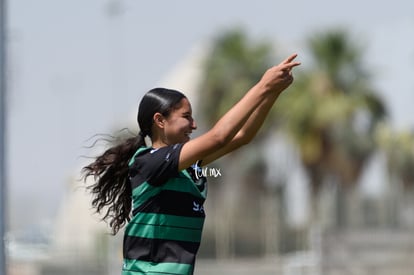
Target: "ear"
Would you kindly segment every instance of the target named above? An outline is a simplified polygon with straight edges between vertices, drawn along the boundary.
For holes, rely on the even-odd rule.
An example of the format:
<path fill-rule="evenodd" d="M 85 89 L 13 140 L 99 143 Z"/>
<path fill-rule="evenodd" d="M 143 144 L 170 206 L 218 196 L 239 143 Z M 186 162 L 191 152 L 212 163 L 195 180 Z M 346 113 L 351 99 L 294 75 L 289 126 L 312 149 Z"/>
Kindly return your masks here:
<path fill-rule="evenodd" d="M 164 123 L 165 119 L 163 115 L 162 114 L 157 112 L 157 113 L 154 114 L 153 118 L 154 124 L 158 126 L 160 128 L 164 128 Z"/>

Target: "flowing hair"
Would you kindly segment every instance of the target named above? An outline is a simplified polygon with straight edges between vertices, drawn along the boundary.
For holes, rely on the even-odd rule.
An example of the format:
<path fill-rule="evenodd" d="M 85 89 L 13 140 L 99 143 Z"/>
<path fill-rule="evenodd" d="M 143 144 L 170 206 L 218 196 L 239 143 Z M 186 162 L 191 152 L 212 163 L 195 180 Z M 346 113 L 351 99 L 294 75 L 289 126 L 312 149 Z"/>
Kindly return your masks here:
<path fill-rule="evenodd" d="M 93 162 L 82 169 L 85 182 L 88 177 L 93 176 L 94 183 L 88 187 L 92 195 L 92 205 L 98 214 L 105 210 L 102 220 L 109 221 L 109 225 L 112 229 L 113 236 L 130 220 L 131 206 L 131 197 L 132 193 L 131 186 L 129 179 L 129 169 L 128 164 L 133 155 L 141 146 L 145 146 L 145 142 L 143 137 L 139 135 L 136 137 L 130 137 L 123 142 L 108 149 Z"/>
<path fill-rule="evenodd" d="M 137 136 L 130 137 L 106 150 L 103 154 L 99 156 L 90 164 L 82 168 L 82 172 L 84 181 L 92 175 L 94 183 L 88 187 L 92 195 L 92 205 L 98 214 L 104 212 L 102 220 L 108 221 L 114 235 L 131 219 L 132 201 L 132 188 L 129 176 L 129 162 L 137 150 L 141 147 L 146 145 L 145 140 L 145 136 L 152 137 L 153 115 L 158 112 L 167 117 L 168 117 L 172 110 L 176 109 L 185 96 L 180 92 L 173 90 L 162 88 L 155 88 L 146 93 L 140 102 L 137 119 L 140 131 Z"/>

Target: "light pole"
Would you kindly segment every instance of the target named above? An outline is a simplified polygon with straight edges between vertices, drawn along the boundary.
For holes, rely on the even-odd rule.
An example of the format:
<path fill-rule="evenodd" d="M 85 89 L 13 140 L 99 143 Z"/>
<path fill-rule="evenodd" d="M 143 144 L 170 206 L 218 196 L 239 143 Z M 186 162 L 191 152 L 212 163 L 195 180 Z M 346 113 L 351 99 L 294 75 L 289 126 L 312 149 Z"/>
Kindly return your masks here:
<path fill-rule="evenodd" d="M 6 201 L 5 203 L 6 195 L 5 196 L 6 188 L 6 159 L 5 155 L 6 123 L 6 45 L 6 0 L 0 0 L 0 236 L 1 240 L 0 253 L 0 275 L 6 275 L 6 269 L 5 235 L 6 227 Z"/>

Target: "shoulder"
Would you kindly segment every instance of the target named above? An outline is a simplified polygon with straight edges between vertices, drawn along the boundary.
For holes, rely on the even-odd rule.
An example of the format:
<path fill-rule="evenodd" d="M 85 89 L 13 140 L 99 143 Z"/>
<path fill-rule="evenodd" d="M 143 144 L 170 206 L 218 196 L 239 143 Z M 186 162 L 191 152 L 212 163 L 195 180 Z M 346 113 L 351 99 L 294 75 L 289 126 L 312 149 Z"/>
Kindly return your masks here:
<path fill-rule="evenodd" d="M 175 159 L 173 158 L 178 158 L 183 145 L 184 144 L 175 144 L 173 145 L 167 146 L 159 148 L 146 148 L 140 152 L 139 152 L 135 158 L 136 161 L 145 161 L 143 162 L 149 161 L 153 162 L 153 161 L 157 162 L 158 161 L 170 161 Z"/>
<path fill-rule="evenodd" d="M 130 175 L 132 178 L 139 177 L 140 182 L 146 181 L 151 184 L 155 185 L 159 185 L 165 182 L 167 178 L 172 177 L 178 174 L 178 169 L 179 155 L 183 144 L 174 144 L 174 145 L 157 148 L 147 148 L 149 147 L 140 148 L 134 156 L 130 163 Z"/>

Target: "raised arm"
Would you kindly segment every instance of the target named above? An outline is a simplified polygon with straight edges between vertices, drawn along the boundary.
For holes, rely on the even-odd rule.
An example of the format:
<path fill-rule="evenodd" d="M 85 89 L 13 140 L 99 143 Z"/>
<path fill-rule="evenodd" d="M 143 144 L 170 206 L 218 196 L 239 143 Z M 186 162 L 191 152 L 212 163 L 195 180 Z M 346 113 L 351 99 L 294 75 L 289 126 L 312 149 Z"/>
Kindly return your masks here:
<path fill-rule="evenodd" d="M 251 142 L 263 124 L 265 120 L 276 100 L 282 91 L 278 92 L 270 93 L 260 104 L 254 111 L 240 130 L 228 144 L 222 148 L 203 158 L 203 165 L 210 163 L 224 155 L 225 155 Z M 280 65 L 287 64 L 291 62 L 295 59 L 297 55 L 295 54 L 289 57 L 283 61 Z M 292 77 L 291 67 L 287 72 L 290 76 L 293 82 L 293 75 Z"/>
<path fill-rule="evenodd" d="M 229 147 L 236 134 L 245 126 L 249 128 L 251 132 L 257 132 L 258 128 L 255 130 L 249 127 L 255 127 L 252 120 L 246 124 L 257 108 L 265 110 L 257 112 L 253 117 L 259 116 L 260 117 L 264 116 L 260 125 L 262 124 L 267 113 L 279 94 L 291 84 L 293 80 L 291 72 L 292 68 L 299 65 L 299 62 L 292 62 L 296 55 L 292 55 L 281 63 L 267 70 L 259 82 L 247 92 L 243 98 L 238 102 L 206 133 L 196 138 L 185 143 L 181 151 L 179 165 L 180 170 L 187 168 L 198 160 L 207 158 L 227 146 Z"/>

